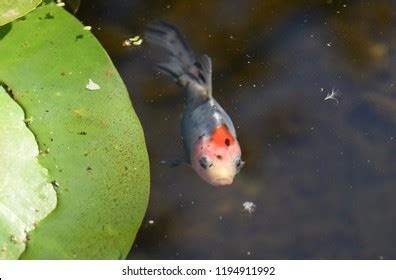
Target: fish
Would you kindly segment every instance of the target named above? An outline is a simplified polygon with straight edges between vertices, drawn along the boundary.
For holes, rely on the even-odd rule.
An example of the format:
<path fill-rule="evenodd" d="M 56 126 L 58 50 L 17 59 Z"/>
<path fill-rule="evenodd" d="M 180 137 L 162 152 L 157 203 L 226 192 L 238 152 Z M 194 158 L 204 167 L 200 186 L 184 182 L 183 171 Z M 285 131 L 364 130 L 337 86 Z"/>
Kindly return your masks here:
<path fill-rule="evenodd" d="M 181 134 L 185 153 L 186 161 L 204 181 L 214 186 L 224 186 L 232 184 L 236 176 L 245 164 L 241 157 L 241 150 L 234 125 L 230 117 L 212 95 L 212 65 L 211 58 L 206 54 L 196 56 L 185 40 L 181 32 L 173 25 L 163 21 L 147 24 L 144 33 L 145 40 L 151 45 L 159 48 L 166 59 L 156 63 L 156 67 L 159 71 L 173 79 L 183 90 L 185 98 L 185 104 L 181 119 Z"/>

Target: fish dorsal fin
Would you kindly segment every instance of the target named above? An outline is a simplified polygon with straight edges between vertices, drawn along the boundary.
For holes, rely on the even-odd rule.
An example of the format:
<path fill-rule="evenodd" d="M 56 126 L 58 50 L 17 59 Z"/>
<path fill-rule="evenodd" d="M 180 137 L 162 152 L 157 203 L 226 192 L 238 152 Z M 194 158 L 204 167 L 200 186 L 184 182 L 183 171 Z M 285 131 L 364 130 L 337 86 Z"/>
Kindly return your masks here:
<path fill-rule="evenodd" d="M 212 65 L 210 57 L 208 55 L 204 54 L 196 59 L 196 61 L 194 64 L 198 71 L 197 74 L 199 79 L 202 83 L 204 85 L 205 89 L 207 92 L 208 96 L 212 96 Z"/>

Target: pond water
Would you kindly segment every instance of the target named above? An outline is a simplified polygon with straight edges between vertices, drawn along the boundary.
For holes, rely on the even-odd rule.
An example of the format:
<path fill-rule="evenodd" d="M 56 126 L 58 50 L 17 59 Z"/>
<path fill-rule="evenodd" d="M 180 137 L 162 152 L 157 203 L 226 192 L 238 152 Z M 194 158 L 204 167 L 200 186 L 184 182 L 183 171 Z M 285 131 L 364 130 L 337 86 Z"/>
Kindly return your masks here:
<path fill-rule="evenodd" d="M 133 259 L 385 259 L 396 259 L 396 82 L 396 26 L 395 1 L 376 0 L 366 1 L 241 0 L 169 1 L 83 0 L 76 16 L 87 25 L 91 25 L 95 34 L 108 51 L 127 86 L 135 109 L 144 128 L 151 165 L 151 196 L 146 216 L 129 257 Z M 183 110 L 183 99 L 180 89 L 167 78 L 156 74 L 146 56 L 145 44 L 124 48 L 121 43 L 128 37 L 142 34 L 145 24 L 161 18 L 174 24 L 182 31 L 197 54 L 207 53 L 213 60 L 214 96 L 230 115 L 236 127 L 246 165 L 230 187 L 214 187 L 207 184 L 188 167 L 171 168 L 159 162 L 180 158 L 183 154 L 179 125 L 180 115 Z M 253 202 L 257 208 L 251 213 L 244 210 L 244 202 Z M 337 100 L 324 98 L 333 91 L 338 93 Z"/>

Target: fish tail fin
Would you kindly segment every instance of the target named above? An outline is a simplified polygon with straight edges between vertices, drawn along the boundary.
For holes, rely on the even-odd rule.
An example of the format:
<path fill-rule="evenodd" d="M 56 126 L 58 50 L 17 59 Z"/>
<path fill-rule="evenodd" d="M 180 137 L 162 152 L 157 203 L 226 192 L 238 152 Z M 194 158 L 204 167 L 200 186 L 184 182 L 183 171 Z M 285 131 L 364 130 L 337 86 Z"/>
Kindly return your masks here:
<path fill-rule="evenodd" d="M 156 67 L 161 72 L 171 77 L 175 82 L 181 86 L 190 89 L 187 91 L 191 94 L 198 95 L 210 96 L 212 91 L 211 86 L 211 61 L 208 55 L 204 55 L 196 58 L 193 52 L 184 39 L 183 36 L 177 28 L 170 24 L 162 21 L 147 25 L 145 32 L 145 38 L 149 43 L 160 47 L 166 51 L 166 58 L 165 62 L 157 63 Z"/>

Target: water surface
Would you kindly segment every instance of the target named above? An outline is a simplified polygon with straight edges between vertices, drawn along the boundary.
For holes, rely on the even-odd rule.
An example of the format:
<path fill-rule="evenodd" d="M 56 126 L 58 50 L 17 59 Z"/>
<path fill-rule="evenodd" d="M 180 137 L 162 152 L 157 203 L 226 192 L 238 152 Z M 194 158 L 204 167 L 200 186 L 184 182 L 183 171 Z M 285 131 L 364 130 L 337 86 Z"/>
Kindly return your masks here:
<path fill-rule="evenodd" d="M 138 259 L 396 259 L 396 188 L 396 85 L 396 28 L 395 1 L 299 1 L 259 0 L 209 1 L 83 1 L 77 15 L 85 24 L 93 26 L 93 31 L 108 51 L 127 86 L 135 109 L 144 127 L 151 164 L 151 192 L 149 208 L 129 258 Z M 147 58 L 144 45 L 128 48 L 122 47 L 122 41 L 130 36 L 141 35 L 145 24 L 156 19 L 164 19 L 178 26 L 186 36 L 197 54 L 207 53 L 212 58 L 214 69 L 214 95 L 234 120 L 246 165 L 231 187 L 218 188 L 207 185 L 188 167 L 171 168 L 160 164 L 161 160 L 180 158 L 183 154 L 179 125 L 180 115 L 183 109 L 183 100 L 180 89 L 166 78 L 154 72 Z M 244 212 L 242 204 L 248 200 L 257 204 L 255 213 Z M 339 93 L 338 100 L 323 100 L 333 89 Z"/>

